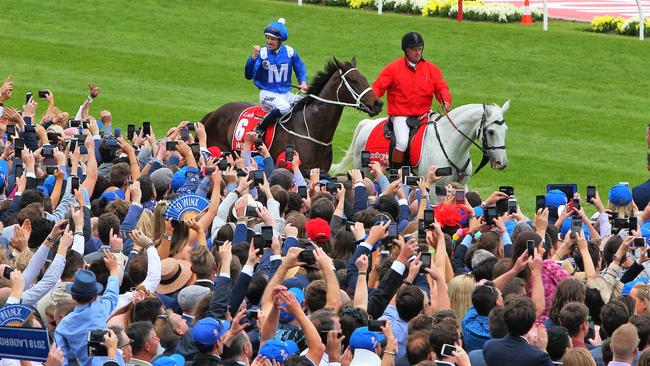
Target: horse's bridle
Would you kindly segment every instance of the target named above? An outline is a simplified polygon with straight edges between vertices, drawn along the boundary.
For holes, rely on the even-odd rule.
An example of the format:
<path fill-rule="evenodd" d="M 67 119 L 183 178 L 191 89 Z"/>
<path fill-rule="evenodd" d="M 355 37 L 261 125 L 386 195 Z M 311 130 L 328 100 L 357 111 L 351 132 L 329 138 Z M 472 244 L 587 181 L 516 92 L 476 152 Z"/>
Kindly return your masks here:
<path fill-rule="evenodd" d="M 369 92 L 373 90 L 370 86 L 365 89 L 360 93 L 357 93 L 352 87 L 346 77 L 346 75 L 352 71 L 358 71 L 358 68 L 351 68 L 346 71 L 338 70 L 342 81 L 337 88 L 336 93 L 336 100 L 329 100 L 313 94 L 308 94 L 307 96 L 328 104 L 340 105 L 345 106 L 350 106 L 355 108 L 363 112 L 368 112 L 362 108 L 363 104 L 360 100 Z M 354 103 L 341 102 L 339 97 L 340 89 L 344 84 L 347 90 L 355 101 Z"/>
<path fill-rule="evenodd" d="M 474 139 L 473 139 L 466 135 L 463 131 L 459 129 L 446 112 L 444 115 L 457 132 L 458 132 L 467 140 L 482 151 L 483 156 L 481 162 L 472 175 L 476 175 L 490 160 L 488 152 L 491 150 L 507 149 L 505 145 L 499 146 L 490 146 L 488 143 L 485 131 L 487 127 L 492 124 L 503 125 L 506 121 L 504 119 L 487 123 L 487 112 L 486 105 L 483 103 L 483 112 L 479 128 Z M 465 172 L 471 161 L 471 156 L 460 169 L 456 164 L 452 162 L 445 149 L 440 137 L 437 126 L 437 123 L 433 122 L 436 136 L 442 151 L 449 164 L 456 170 L 460 181 L 465 174 Z M 481 140 L 481 145 L 475 142 L 479 139 Z"/>
<path fill-rule="evenodd" d="M 338 70 L 342 81 L 337 88 L 336 93 L 336 100 L 326 99 L 314 94 L 307 94 L 307 96 L 324 103 L 329 104 L 353 107 L 363 112 L 369 112 L 363 109 L 364 105 L 360 100 L 369 92 L 373 90 L 369 86 L 360 93 L 357 93 L 352 87 L 346 77 L 348 73 L 355 70 L 358 71 L 358 68 L 351 68 L 344 72 L 340 69 Z M 333 141 L 325 142 L 319 140 L 311 137 L 309 126 L 306 120 L 306 115 L 305 111 L 306 105 L 303 105 L 303 119 L 307 135 L 304 135 L 288 129 L 283 123 L 279 124 L 286 132 L 294 136 L 304 139 L 322 146 L 331 146 Z M 355 100 L 354 104 L 340 101 L 339 95 L 340 89 L 344 85 L 350 94 Z M 286 119 L 290 118 L 292 112 L 285 116 Z"/>

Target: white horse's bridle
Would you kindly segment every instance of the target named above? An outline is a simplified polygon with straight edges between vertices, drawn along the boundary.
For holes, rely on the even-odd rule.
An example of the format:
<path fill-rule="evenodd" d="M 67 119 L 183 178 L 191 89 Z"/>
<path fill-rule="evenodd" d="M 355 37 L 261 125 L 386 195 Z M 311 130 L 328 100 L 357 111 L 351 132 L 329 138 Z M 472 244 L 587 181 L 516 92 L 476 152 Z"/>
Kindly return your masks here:
<path fill-rule="evenodd" d="M 368 92 L 372 91 L 372 87 L 368 87 L 360 93 L 357 93 L 352 87 L 346 77 L 347 74 L 352 71 L 359 70 L 356 68 L 351 68 L 343 73 L 339 68 L 339 73 L 342 80 L 337 89 L 336 94 L 336 100 L 332 100 L 326 99 L 316 95 L 308 94 L 307 96 L 328 104 L 340 105 L 345 106 L 350 106 L 358 109 L 365 112 L 362 107 L 363 107 L 361 100 Z M 344 84 L 347 90 L 355 101 L 354 103 L 341 102 L 339 97 L 340 89 Z"/>

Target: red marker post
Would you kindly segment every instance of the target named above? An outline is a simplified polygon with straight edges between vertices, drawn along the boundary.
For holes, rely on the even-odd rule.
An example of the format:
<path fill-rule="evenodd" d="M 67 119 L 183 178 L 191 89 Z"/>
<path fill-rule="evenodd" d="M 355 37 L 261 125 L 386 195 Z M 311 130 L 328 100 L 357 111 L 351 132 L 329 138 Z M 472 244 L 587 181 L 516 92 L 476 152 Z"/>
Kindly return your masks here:
<path fill-rule="evenodd" d="M 462 22 L 463 20 L 463 9 L 462 4 L 463 0 L 458 0 L 458 9 L 457 20 L 458 22 Z"/>

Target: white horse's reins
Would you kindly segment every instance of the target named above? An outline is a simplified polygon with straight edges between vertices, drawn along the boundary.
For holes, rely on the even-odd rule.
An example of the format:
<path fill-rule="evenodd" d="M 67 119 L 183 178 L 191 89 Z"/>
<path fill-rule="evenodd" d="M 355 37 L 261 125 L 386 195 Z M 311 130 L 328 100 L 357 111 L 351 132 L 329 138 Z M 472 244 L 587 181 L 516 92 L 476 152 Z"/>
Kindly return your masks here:
<path fill-rule="evenodd" d="M 343 73 L 340 69 L 338 70 L 341 77 L 342 81 L 337 88 L 336 93 L 336 100 L 326 99 L 314 94 L 307 94 L 306 97 L 310 97 L 318 101 L 328 104 L 346 106 L 350 106 L 363 111 L 361 108 L 363 105 L 361 100 L 368 92 L 372 91 L 372 87 L 368 87 L 360 93 L 356 92 L 349 83 L 346 77 L 348 73 L 355 70 L 358 71 L 358 68 L 351 68 Z M 309 126 L 306 120 L 306 112 L 305 114 L 306 105 L 303 105 L 303 120 L 307 134 L 306 136 L 290 130 L 281 123 L 280 126 L 288 133 L 297 137 L 302 138 L 317 144 L 324 146 L 332 146 L 333 140 L 327 143 L 311 137 Z M 340 89 L 344 84 L 348 91 L 355 100 L 355 103 L 341 102 L 339 97 Z"/>

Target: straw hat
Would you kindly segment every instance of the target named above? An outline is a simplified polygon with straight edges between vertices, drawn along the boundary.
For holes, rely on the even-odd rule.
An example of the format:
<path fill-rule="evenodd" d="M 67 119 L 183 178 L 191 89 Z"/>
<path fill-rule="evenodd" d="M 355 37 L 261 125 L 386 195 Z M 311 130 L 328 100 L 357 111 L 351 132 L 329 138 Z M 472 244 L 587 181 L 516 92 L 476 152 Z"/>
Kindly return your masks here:
<path fill-rule="evenodd" d="M 178 260 L 174 258 L 165 258 L 162 262 L 161 279 L 160 283 L 156 290 L 159 293 L 165 295 L 178 291 L 186 285 L 192 277 L 191 264 L 190 262 L 183 260 Z"/>

